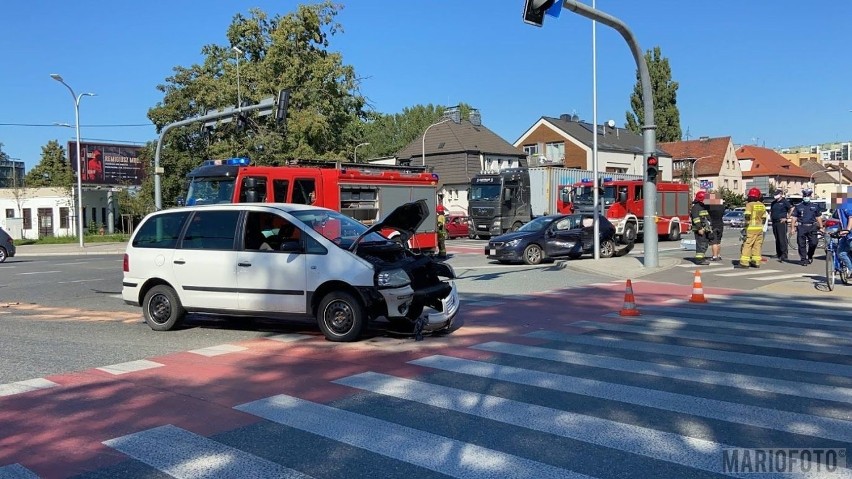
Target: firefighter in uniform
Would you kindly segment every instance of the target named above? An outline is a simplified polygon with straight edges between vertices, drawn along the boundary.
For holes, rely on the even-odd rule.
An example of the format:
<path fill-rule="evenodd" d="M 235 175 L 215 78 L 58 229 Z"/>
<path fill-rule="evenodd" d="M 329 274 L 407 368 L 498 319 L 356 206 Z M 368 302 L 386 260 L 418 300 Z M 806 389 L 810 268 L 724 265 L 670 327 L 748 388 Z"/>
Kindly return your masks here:
<path fill-rule="evenodd" d="M 438 258 L 442 259 L 446 258 L 446 248 L 445 244 L 447 237 L 446 218 L 445 214 L 446 212 L 444 206 L 439 204 L 436 209 L 437 217 L 437 228 L 438 232 L 437 236 L 438 242 Z"/>
<path fill-rule="evenodd" d="M 788 223 L 792 206 L 781 191 L 775 191 L 774 199 L 770 206 L 770 218 L 772 222 L 772 228 L 775 239 L 776 259 L 781 262 L 788 260 L 787 254 L 788 250 L 787 229 L 787 223 Z"/>
<path fill-rule="evenodd" d="M 713 234 L 710 221 L 709 211 L 704 203 L 706 196 L 706 192 L 702 191 L 698 191 L 695 195 L 690 212 L 692 226 L 692 230 L 695 235 L 696 246 L 694 260 L 697 265 L 706 265 L 710 263 L 705 259 L 705 254 L 708 248 L 710 238 Z"/>
<path fill-rule="evenodd" d="M 801 266 L 806 266 L 812 263 L 813 256 L 817 247 L 817 232 L 823 228 L 820 207 L 810 202 L 813 192 L 810 188 L 802 190 L 802 202 L 797 205 L 793 208 L 792 215 L 793 221 L 790 226 L 791 232 L 795 226 L 797 230 L 797 237 L 798 251 L 801 261 Z"/>
<path fill-rule="evenodd" d="M 747 193 L 747 202 L 745 212 L 745 238 L 743 244 L 738 268 L 748 268 L 750 267 L 759 268 L 762 260 L 762 255 L 761 251 L 763 243 L 764 233 L 763 227 L 766 220 L 766 206 L 761 202 L 762 194 L 758 188 L 750 188 Z"/>

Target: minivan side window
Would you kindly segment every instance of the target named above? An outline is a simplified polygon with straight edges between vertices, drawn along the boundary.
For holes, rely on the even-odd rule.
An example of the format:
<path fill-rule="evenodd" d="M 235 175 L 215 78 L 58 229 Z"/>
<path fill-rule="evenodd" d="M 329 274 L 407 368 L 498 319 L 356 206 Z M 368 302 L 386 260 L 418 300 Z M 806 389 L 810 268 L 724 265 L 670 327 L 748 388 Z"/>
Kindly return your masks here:
<path fill-rule="evenodd" d="M 189 215 L 189 212 L 179 212 L 162 214 L 150 217 L 139 228 L 133 240 L 132 246 L 138 248 L 174 248 L 176 245 L 185 221 Z"/>
<path fill-rule="evenodd" d="M 198 211 L 193 215 L 187 228 L 181 245 L 181 249 L 228 250 L 233 250 L 237 224 L 240 217 L 240 212 L 235 210 L 228 211 Z"/>

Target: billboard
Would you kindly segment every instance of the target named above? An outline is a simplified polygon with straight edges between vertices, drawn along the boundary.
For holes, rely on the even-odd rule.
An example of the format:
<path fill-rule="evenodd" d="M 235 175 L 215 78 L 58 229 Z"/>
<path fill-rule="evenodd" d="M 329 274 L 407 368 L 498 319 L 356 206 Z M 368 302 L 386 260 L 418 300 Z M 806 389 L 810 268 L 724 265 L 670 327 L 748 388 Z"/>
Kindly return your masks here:
<path fill-rule="evenodd" d="M 118 144 L 80 143 L 81 161 L 77 161 L 76 141 L 68 141 L 68 155 L 72 169 L 76 178 L 78 166 L 82 164 L 82 183 L 92 185 L 141 185 L 145 174 L 143 166 L 139 158 L 139 152 L 144 148 L 137 145 Z"/>

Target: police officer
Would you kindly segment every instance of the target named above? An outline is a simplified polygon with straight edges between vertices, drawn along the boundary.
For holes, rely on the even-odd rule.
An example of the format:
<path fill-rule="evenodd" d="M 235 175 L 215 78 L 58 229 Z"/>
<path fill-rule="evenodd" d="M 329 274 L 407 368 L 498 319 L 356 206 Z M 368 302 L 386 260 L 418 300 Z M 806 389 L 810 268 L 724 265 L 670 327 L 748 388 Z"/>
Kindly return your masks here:
<path fill-rule="evenodd" d="M 696 246 L 694 260 L 695 264 L 700 265 L 705 265 L 709 264 L 705 256 L 707 250 L 709 245 L 709 237 L 713 236 L 710 220 L 709 211 L 704 203 L 706 196 L 706 192 L 702 191 L 698 191 L 695 195 L 690 212 L 692 230 L 695 235 Z"/>
<path fill-rule="evenodd" d="M 798 251 L 801 261 L 801 266 L 806 266 L 812 263 L 812 259 L 816 249 L 818 240 L 817 231 L 822 229 L 822 225 L 821 210 L 819 206 L 811 203 L 811 199 L 814 191 L 806 187 L 802 192 L 803 201 L 793 208 L 792 215 L 793 220 L 790 226 L 790 232 L 795 226 L 797 230 L 797 237 Z"/>
<path fill-rule="evenodd" d="M 770 219 L 772 223 L 773 232 L 775 239 L 776 259 L 780 262 L 786 261 L 788 258 L 787 254 L 788 250 L 787 227 L 792 207 L 789 201 L 784 196 L 783 192 L 779 190 L 775 192 L 773 201 L 770 206 Z"/>

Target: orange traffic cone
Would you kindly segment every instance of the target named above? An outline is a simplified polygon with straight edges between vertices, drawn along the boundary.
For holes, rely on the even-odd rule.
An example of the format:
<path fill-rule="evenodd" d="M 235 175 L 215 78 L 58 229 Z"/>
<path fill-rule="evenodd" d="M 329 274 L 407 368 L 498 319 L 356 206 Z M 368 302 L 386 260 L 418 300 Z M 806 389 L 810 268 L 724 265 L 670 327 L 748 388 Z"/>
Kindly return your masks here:
<path fill-rule="evenodd" d="M 702 303 L 706 303 L 708 302 L 704 295 L 701 277 L 700 270 L 696 270 L 694 275 L 693 290 L 692 294 L 688 302 Z"/>
<path fill-rule="evenodd" d="M 619 313 L 622 316 L 639 316 L 640 314 L 639 310 L 636 308 L 634 295 L 632 287 L 632 283 L 630 279 L 627 279 L 626 286 L 624 301 L 623 307 Z"/>

